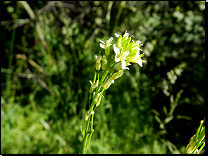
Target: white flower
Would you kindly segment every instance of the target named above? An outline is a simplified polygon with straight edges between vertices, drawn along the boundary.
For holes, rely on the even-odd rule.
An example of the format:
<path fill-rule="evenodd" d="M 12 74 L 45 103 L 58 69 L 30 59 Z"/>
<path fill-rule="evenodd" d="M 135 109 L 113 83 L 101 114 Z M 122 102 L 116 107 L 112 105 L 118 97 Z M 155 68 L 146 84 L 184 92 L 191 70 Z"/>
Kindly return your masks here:
<path fill-rule="evenodd" d="M 113 46 L 115 54 L 116 54 L 115 57 L 115 62 L 119 62 L 120 60 L 120 56 L 119 58 L 120 54 L 120 51 L 118 47 L 117 47 L 115 43 Z"/>
<path fill-rule="evenodd" d="M 123 36 L 124 39 L 125 37 L 126 41 L 130 35 L 131 34 L 127 33 L 127 31 L 126 31 Z"/>
<path fill-rule="evenodd" d="M 139 50 L 138 50 L 135 57 L 128 58 L 130 59 L 127 61 L 134 63 L 136 63 L 140 65 L 140 67 L 144 66 L 142 65 L 143 61 L 141 58 L 143 55 L 144 54 L 140 54 Z"/>
<path fill-rule="evenodd" d="M 115 58 L 115 62 L 117 62 L 121 61 L 122 69 L 127 69 L 126 67 L 126 63 L 127 64 L 125 60 L 126 60 L 127 56 L 129 55 L 129 51 L 126 51 L 121 53 L 119 49 L 116 44 L 112 45 L 114 46 Z"/>
<path fill-rule="evenodd" d="M 119 68 L 124 69 L 130 69 L 126 66 L 132 65 L 129 63 L 137 63 L 141 68 L 143 65 L 143 63 L 147 62 L 142 60 L 143 54 L 139 54 L 141 53 L 139 52 L 143 50 L 139 47 L 143 45 L 141 41 L 140 40 L 136 41 L 132 40 L 132 42 L 131 43 L 131 38 L 134 36 L 130 36 L 130 35 L 126 30 L 123 36 L 122 36 L 116 33 L 114 35 L 118 38 L 116 42 L 117 43 L 113 45 L 113 49 L 115 53 L 115 60 L 116 64 L 119 64 Z M 108 56 L 110 49 L 109 47 L 107 51 L 107 43 L 108 42 L 112 43 L 110 42 L 112 41 L 110 38 L 106 43 L 102 41 L 101 41 L 100 45 L 102 49 L 103 47 L 105 50 L 106 55 Z M 110 46 L 111 44 L 108 43 Z"/>
<path fill-rule="evenodd" d="M 116 33 L 114 35 L 118 38 L 120 35 Z"/>
<path fill-rule="evenodd" d="M 105 42 L 101 40 L 100 39 L 101 44 L 100 42 L 100 47 L 104 49 L 107 48 L 105 46 Z"/>
<path fill-rule="evenodd" d="M 110 39 L 106 41 L 106 44 L 104 41 L 100 40 L 101 44 L 100 42 L 100 47 L 104 49 L 105 49 L 105 54 L 108 56 L 110 53 L 110 47 L 112 44 L 111 43 L 113 39 L 113 37 L 110 38 Z"/>
<path fill-rule="evenodd" d="M 139 40 L 138 41 L 137 40 L 135 44 L 137 44 L 139 46 L 143 46 L 142 42 Z"/>

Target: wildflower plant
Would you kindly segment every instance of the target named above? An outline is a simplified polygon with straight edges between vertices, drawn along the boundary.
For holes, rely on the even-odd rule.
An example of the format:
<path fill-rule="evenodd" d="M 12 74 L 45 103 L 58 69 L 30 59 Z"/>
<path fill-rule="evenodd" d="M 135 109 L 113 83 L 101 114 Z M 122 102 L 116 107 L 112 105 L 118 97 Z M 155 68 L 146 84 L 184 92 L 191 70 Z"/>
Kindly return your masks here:
<path fill-rule="evenodd" d="M 100 103 L 103 96 L 104 91 L 108 89 L 119 77 L 121 77 L 126 69 L 129 70 L 128 66 L 130 66 L 132 62 L 133 63 L 137 63 L 141 68 L 146 61 L 142 60 L 143 54 L 139 53 L 143 50 L 139 48 L 143 45 L 140 40 L 136 41 L 132 40 L 130 34 L 126 31 L 123 36 L 120 35 L 116 33 L 115 36 L 117 40 L 115 44 L 112 44 L 113 38 L 112 36 L 109 40 L 105 42 L 101 40 L 100 41 L 100 47 L 105 50 L 103 56 L 101 52 L 99 52 L 99 55 L 94 55 L 95 61 L 95 68 L 94 77 L 93 81 L 89 81 L 91 85 L 89 92 L 90 93 L 89 98 L 89 110 L 86 112 L 83 125 L 81 129 L 82 139 L 82 143 L 80 151 L 81 154 L 85 154 L 87 153 L 87 149 L 89 145 L 91 137 L 94 131 L 93 126 L 93 121 L 96 108 L 98 107 Z M 113 47 L 113 52 L 111 52 L 111 47 Z"/>
<path fill-rule="evenodd" d="M 189 154 L 200 154 L 200 153 L 203 149 L 205 146 L 205 119 L 200 121 L 200 125 L 195 135 L 191 137 L 191 138 L 188 145 L 186 147 L 186 153 Z"/>

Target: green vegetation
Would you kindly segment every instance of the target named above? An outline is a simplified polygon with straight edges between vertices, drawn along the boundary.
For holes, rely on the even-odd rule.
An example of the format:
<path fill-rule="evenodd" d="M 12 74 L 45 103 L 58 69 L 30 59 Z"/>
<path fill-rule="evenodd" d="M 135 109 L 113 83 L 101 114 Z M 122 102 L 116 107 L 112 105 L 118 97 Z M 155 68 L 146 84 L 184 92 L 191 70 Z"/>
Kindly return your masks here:
<path fill-rule="evenodd" d="M 195 135 L 191 137 L 189 144 L 186 147 L 186 153 L 191 154 L 198 154 L 202 151 L 205 146 L 205 120 L 201 120 L 200 123 L 200 125 Z"/>
<path fill-rule="evenodd" d="M 114 36 L 114 33 L 123 34 L 126 30 L 134 36 L 133 40 L 140 40 L 145 45 L 142 47 L 144 55 L 143 59 L 148 63 L 141 68 L 133 63 L 116 82 L 106 91 L 94 116 L 94 130 L 87 153 L 133 153 L 184 153 L 190 139 L 196 132 L 200 121 L 204 119 L 205 113 L 205 13 L 205 1 L 142 2 L 132 1 L 113 2 L 101 1 L 75 1 L 65 2 L 55 1 L 19 2 L 1 1 L 1 9 L 1 41 L 2 45 L 1 64 L 1 154 L 10 154 L 70 154 L 79 153 L 82 139 L 81 130 L 86 112 L 89 108 L 89 92 L 91 85 L 89 80 L 93 80 L 95 65 L 94 55 L 101 51 L 100 40 L 105 41 Z"/>

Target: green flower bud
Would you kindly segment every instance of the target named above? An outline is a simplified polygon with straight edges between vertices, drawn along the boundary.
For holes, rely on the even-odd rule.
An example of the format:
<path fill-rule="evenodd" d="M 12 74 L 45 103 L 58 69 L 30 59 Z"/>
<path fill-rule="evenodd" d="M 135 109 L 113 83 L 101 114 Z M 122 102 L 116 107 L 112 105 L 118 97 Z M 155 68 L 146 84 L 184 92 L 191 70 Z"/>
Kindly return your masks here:
<path fill-rule="evenodd" d="M 96 87 L 97 89 L 98 84 L 98 80 L 94 83 L 93 84 L 91 80 L 89 81 L 91 84 L 90 91 L 88 92 L 92 93 L 95 89 Z"/>
<path fill-rule="evenodd" d="M 106 41 L 106 44 L 104 41 L 100 40 L 101 44 L 100 42 L 100 47 L 104 49 L 105 49 L 105 54 L 108 56 L 110 53 L 110 47 L 112 44 L 111 43 L 113 39 L 113 37 L 110 38 L 110 39 Z"/>
<path fill-rule="evenodd" d="M 100 70 L 101 64 L 102 56 L 100 56 L 94 55 L 95 61 L 96 59 L 96 65 L 95 63 L 96 70 Z"/>
<path fill-rule="evenodd" d="M 103 55 L 102 60 L 102 70 L 105 70 L 107 65 L 107 59 L 106 55 Z"/>
<path fill-rule="evenodd" d="M 114 84 L 114 80 L 111 79 L 111 76 L 110 78 L 106 78 L 105 82 L 101 85 L 106 91 L 113 82 Z"/>
<path fill-rule="evenodd" d="M 123 75 L 124 71 L 125 70 L 121 70 L 117 72 L 112 75 L 111 78 L 113 80 L 117 79 Z"/>
<path fill-rule="evenodd" d="M 87 121 L 90 115 L 95 113 L 93 112 L 95 111 L 89 110 L 86 112 L 85 119 Z"/>
<path fill-rule="evenodd" d="M 114 80 L 117 79 L 123 75 L 124 71 L 125 70 L 121 70 L 113 74 L 110 78 L 106 79 L 106 80 L 103 84 L 102 86 L 105 90 L 108 89 L 111 84 L 114 83 Z"/>
<path fill-rule="evenodd" d="M 95 99 L 96 103 L 96 105 L 97 107 L 100 103 L 101 99 L 103 95 L 100 93 L 102 92 L 98 93 Z"/>

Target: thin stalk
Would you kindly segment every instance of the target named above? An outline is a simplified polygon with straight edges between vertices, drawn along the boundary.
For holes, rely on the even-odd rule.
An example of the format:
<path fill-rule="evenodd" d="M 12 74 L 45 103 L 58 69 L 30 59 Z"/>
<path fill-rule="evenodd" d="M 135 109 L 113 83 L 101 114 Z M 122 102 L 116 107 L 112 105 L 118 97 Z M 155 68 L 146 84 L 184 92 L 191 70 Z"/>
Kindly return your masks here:
<path fill-rule="evenodd" d="M 93 84 L 94 84 L 96 80 L 97 72 L 95 71 L 94 75 Z M 92 93 L 90 93 L 89 102 L 89 107 L 91 105 L 91 101 Z M 99 79 L 99 74 L 98 77 Z M 98 81 L 99 81 L 99 80 L 98 79 Z"/>
<path fill-rule="evenodd" d="M 87 135 L 85 135 L 84 139 L 83 137 L 83 141 L 84 145 L 83 143 L 82 146 L 80 154 L 85 154 L 86 153 L 85 149 L 87 138 L 89 135 L 88 133 Z"/>
<path fill-rule="evenodd" d="M 115 30 L 116 30 L 119 18 L 122 12 L 122 10 L 126 2 L 127 1 L 122 1 L 120 4 L 117 15 L 116 14 L 115 24 L 114 22 L 113 32 L 115 32 Z"/>
<path fill-rule="evenodd" d="M 89 136 L 86 141 L 87 142 L 86 147 L 85 151 L 84 149 L 85 153 L 83 154 L 86 154 L 87 150 L 88 147 L 91 139 L 91 137 L 94 131 L 93 126 L 93 124 L 94 114 L 91 115 L 90 127 L 90 131 L 88 132 L 90 132 Z M 101 97 L 104 91 L 104 87 L 101 92 Z M 93 111 L 95 112 L 95 110 L 97 107 L 96 105 Z"/>
<path fill-rule="evenodd" d="M 87 121 L 85 119 L 84 123 L 83 128 L 84 126 L 84 135 L 81 147 L 81 149 L 80 153 L 82 154 L 86 153 L 85 150 L 86 150 L 85 146 L 86 148 L 87 139 L 89 135 L 88 132 L 89 120 L 90 122 L 90 116 Z"/>
<path fill-rule="evenodd" d="M 109 1 L 107 9 L 106 20 L 106 28 L 108 33 L 109 33 L 110 23 L 110 18 L 111 10 L 113 3 L 113 1 Z"/>
<path fill-rule="evenodd" d="M 19 2 L 24 8 L 27 12 L 31 19 L 32 20 L 36 19 L 35 18 L 35 15 L 31 8 L 28 4 L 27 2 L 23 1 L 19 1 Z"/>
<path fill-rule="evenodd" d="M 13 29 L 11 39 L 11 41 L 9 55 L 8 65 L 8 69 L 11 71 L 13 70 L 12 67 L 13 54 L 14 44 L 15 39 L 16 29 Z M 6 77 L 6 95 L 9 97 L 11 93 L 11 73 L 8 73 Z M 16 12 L 16 14 L 19 8 L 17 4 Z"/>
<path fill-rule="evenodd" d="M 88 138 L 86 147 L 85 152 L 86 155 L 87 149 L 90 143 L 91 137 L 94 131 L 93 126 L 93 122 L 94 114 L 92 114 L 90 124 L 90 134 Z"/>

